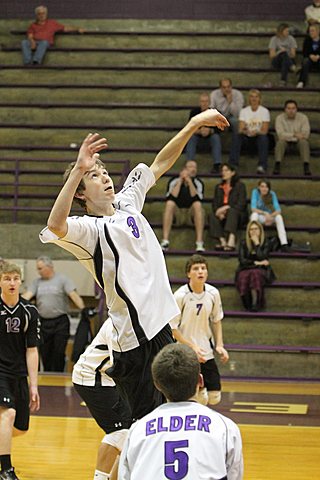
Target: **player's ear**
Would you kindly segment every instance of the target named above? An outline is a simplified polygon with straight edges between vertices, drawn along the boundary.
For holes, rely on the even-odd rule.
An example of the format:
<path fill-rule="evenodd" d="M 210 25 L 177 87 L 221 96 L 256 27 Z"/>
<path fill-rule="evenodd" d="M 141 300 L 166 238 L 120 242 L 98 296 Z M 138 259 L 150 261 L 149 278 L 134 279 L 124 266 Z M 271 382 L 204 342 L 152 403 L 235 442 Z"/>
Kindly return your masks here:
<path fill-rule="evenodd" d="M 200 372 L 199 375 L 198 384 L 199 388 L 203 388 L 204 386 L 204 381 L 203 376 Z"/>
<path fill-rule="evenodd" d="M 74 196 L 76 198 L 78 198 L 82 200 L 85 200 L 85 197 L 83 193 L 76 192 Z"/>

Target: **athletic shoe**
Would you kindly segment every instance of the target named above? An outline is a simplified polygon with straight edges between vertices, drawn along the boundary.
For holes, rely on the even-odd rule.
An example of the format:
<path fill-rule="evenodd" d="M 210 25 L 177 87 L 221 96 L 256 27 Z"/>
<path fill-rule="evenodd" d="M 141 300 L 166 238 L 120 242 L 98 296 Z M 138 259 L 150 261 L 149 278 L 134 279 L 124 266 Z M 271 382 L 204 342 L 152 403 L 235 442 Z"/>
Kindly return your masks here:
<path fill-rule="evenodd" d="M 169 246 L 169 242 L 170 241 L 166 240 L 163 239 L 160 244 L 161 247 L 164 252 L 168 250 Z"/>
<path fill-rule="evenodd" d="M 286 87 L 287 83 L 285 80 L 280 80 L 279 85 L 281 87 Z"/>
<path fill-rule="evenodd" d="M 275 175 L 279 175 L 280 173 L 280 162 L 275 162 L 273 173 Z"/>
<path fill-rule="evenodd" d="M 258 165 L 257 172 L 259 174 L 265 174 L 266 172 L 264 168 L 260 165 L 259 167 Z"/>
<path fill-rule="evenodd" d="M 310 166 L 309 168 L 309 163 L 305 162 L 304 165 L 304 175 L 309 176 L 311 175 Z"/>
<path fill-rule="evenodd" d="M 203 242 L 196 242 L 196 252 L 203 252 L 205 251 L 204 244 Z"/>
<path fill-rule="evenodd" d="M 12 467 L 9 469 L 0 471 L 0 480 L 19 480 L 19 479 L 16 475 L 14 469 L 14 467 Z"/>
<path fill-rule="evenodd" d="M 296 72 L 297 70 L 297 66 L 294 64 L 290 66 L 290 71 L 292 72 Z"/>
<path fill-rule="evenodd" d="M 304 83 L 301 81 L 299 81 L 296 86 L 296 88 L 300 89 L 304 87 Z"/>

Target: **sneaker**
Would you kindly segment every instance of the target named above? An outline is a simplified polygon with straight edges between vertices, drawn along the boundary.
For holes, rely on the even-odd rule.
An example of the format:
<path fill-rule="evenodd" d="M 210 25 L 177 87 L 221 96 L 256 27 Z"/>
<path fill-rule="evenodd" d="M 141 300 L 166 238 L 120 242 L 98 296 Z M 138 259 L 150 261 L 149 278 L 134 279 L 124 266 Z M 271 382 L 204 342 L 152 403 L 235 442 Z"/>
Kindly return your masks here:
<path fill-rule="evenodd" d="M 221 164 L 222 163 L 215 163 L 213 167 L 212 173 L 218 173 L 220 172 Z"/>
<path fill-rule="evenodd" d="M 285 244 L 281 245 L 281 251 L 284 253 L 289 253 L 291 252 L 290 248 L 288 244 Z"/>
<path fill-rule="evenodd" d="M 5 470 L 1 470 L 0 473 L 0 480 L 19 480 L 19 479 L 16 475 L 14 469 L 14 467 L 10 467 L 12 468 Z"/>
<path fill-rule="evenodd" d="M 280 80 L 279 85 L 281 87 L 286 87 L 287 83 L 285 80 Z"/>
<path fill-rule="evenodd" d="M 280 173 L 280 162 L 276 162 L 274 166 L 273 174 L 275 175 L 279 175 Z"/>
<path fill-rule="evenodd" d="M 170 241 L 166 240 L 163 239 L 160 244 L 161 247 L 163 251 L 167 251 L 169 247 L 169 242 Z"/>
<path fill-rule="evenodd" d="M 259 174 L 265 174 L 266 172 L 264 168 L 260 165 L 259 167 L 258 165 L 257 172 Z"/>
<path fill-rule="evenodd" d="M 297 70 L 297 66 L 294 64 L 290 66 L 290 71 L 292 72 L 296 72 Z"/>
<path fill-rule="evenodd" d="M 204 246 L 204 242 L 196 242 L 196 252 L 204 252 L 205 250 Z"/>
<path fill-rule="evenodd" d="M 296 86 L 296 88 L 300 89 L 304 87 L 304 83 L 301 81 L 299 81 Z"/>

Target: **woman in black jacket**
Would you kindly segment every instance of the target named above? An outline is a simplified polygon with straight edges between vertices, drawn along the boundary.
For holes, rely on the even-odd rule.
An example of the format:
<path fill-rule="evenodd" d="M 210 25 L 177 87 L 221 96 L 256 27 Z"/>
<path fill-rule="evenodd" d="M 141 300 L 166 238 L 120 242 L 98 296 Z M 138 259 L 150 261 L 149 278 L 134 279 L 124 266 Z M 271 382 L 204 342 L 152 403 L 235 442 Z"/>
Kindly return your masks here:
<path fill-rule="evenodd" d="M 265 306 L 264 291 L 264 286 L 274 280 L 275 276 L 269 262 L 269 248 L 268 243 L 265 239 L 263 226 L 258 221 L 250 221 L 247 226 L 246 233 L 246 239 L 241 241 L 239 252 L 239 266 L 237 270 L 235 279 L 236 287 L 240 294 L 245 309 L 249 311 L 258 311 Z"/>
<path fill-rule="evenodd" d="M 309 26 L 309 35 L 305 39 L 303 45 L 303 60 L 298 85 L 297 83 L 297 88 L 303 88 L 307 83 L 310 70 L 315 70 L 320 71 L 320 27 L 317 23 Z"/>
<path fill-rule="evenodd" d="M 246 223 L 247 219 L 247 202 L 246 187 L 240 180 L 234 167 L 226 163 L 223 163 L 221 169 L 222 182 L 216 185 L 212 205 L 212 213 L 210 219 L 210 235 L 215 238 L 219 238 L 219 242 L 214 248 L 220 250 L 231 251 L 235 250 L 236 235 L 237 231 L 241 225 Z"/>

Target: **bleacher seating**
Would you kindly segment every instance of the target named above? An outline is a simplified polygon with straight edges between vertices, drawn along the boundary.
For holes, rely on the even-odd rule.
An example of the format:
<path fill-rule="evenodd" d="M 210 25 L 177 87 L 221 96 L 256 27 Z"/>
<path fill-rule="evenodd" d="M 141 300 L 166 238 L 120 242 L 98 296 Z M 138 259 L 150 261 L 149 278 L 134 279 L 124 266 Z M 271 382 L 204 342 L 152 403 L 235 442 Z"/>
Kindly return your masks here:
<path fill-rule="evenodd" d="M 0 105 L 0 199 L 0 232 L 5 239 L 0 254 L 9 257 L 14 248 L 18 249 L 17 234 L 22 239 L 20 256 L 36 257 L 40 249 L 33 239 L 45 221 L 59 186 L 64 166 L 76 157 L 76 150 L 71 144 L 79 144 L 88 131 L 98 130 L 107 136 L 110 150 L 100 156 L 106 161 L 116 183 L 120 185 L 128 171 L 128 157 L 132 166 L 141 161 L 150 164 L 156 153 L 187 120 L 190 109 L 197 104 L 199 93 L 217 88 L 219 79 L 226 76 L 232 78 L 234 86 L 246 93 L 254 86 L 263 92 L 263 104 L 270 109 L 273 122 L 288 97 L 296 99 L 302 111 L 308 114 L 312 128 L 311 145 L 313 154 L 311 164 L 312 178 L 303 177 L 299 157 L 293 154 L 285 158 L 281 176 L 272 176 L 273 156 L 270 156 L 268 177 L 280 198 L 289 235 L 296 243 L 311 243 L 311 253 L 273 253 L 271 259 L 278 280 L 267 289 L 267 310 L 256 314 L 242 311 L 233 280 L 237 262 L 237 253 L 219 253 L 213 250 L 213 242 L 206 233 L 205 241 L 210 269 L 210 279 L 221 291 L 225 313 L 224 334 L 236 366 L 231 372 L 228 365 L 220 368 L 224 375 L 298 377 L 318 378 L 320 358 L 319 344 L 320 330 L 319 298 L 320 250 L 319 195 L 320 167 L 317 155 L 320 150 L 319 116 L 320 112 L 319 77 L 311 73 L 309 86 L 301 91 L 295 88 L 297 77 L 291 73 L 287 88 L 279 88 L 279 73 L 271 70 L 267 52 L 268 39 L 272 36 L 275 25 L 268 22 L 251 23 L 251 31 L 241 32 L 239 22 L 229 23 L 225 31 L 209 31 L 208 22 L 185 22 L 183 30 L 176 31 L 174 22 L 167 21 L 165 27 L 155 21 L 122 23 L 90 20 L 90 30 L 82 36 L 71 34 L 57 35 L 56 46 L 48 52 L 44 65 L 39 67 L 22 67 L 19 47 L 25 25 L 17 21 L 1 22 L 0 79 L 1 100 Z M 174 288 L 184 281 L 184 265 L 195 244 L 189 227 L 174 227 L 166 260 Z M 183 155 L 175 167 L 157 183 L 148 196 L 144 211 L 159 238 L 165 190 L 169 175 L 178 172 L 184 160 Z M 198 156 L 199 174 L 205 181 L 205 209 L 209 213 L 212 194 L 219 177 L 210 174 L 211 162 L 208 154 Z M 257 184 L 256 160 L 244 155 L 240 161 L 240 173 L 249 191 Z M 53 247 L 45 251 L 55 258 L 65 258 L 65 253 Z M 297 35 L 300 60 L 303 35 Z M 223 136 L 224 151 L 228 151 L 228 135 Z M 35 232 L 30 240 L 25 232 Z M 227 25 L 221 21 L 218 28 L 223 29 Z M 290 362 L 282 361 L 290 357 Z"/>

